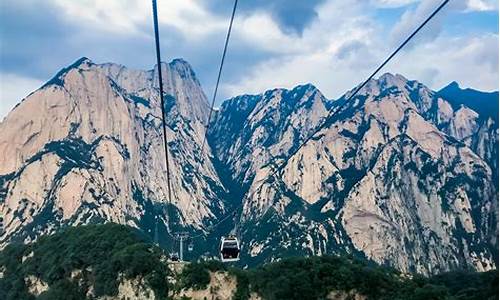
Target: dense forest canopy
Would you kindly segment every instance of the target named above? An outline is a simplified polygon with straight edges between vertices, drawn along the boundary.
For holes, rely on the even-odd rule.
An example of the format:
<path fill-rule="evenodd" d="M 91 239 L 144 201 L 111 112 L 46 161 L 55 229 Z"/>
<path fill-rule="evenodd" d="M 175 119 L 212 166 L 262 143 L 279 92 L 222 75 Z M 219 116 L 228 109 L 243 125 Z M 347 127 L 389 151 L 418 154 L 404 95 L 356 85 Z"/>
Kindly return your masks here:
<path fill-rule="evenodd" d="M 126 226 L 111 224 L 91 225 L 67 228 L 56 234 L 43 237 L 33 244 L 10 244 L 0 254 L 0 299 L 86 299 L 107 295 L 116 297 L 120 278 L 141 278 L 154 293 L 156 299 L 167 299 L 182 289 L 205 289 L 210 281 L 210 272 L 224 271 L 238 279 L 234 299 L 248 299 L 251 293 L 255 293 L 265 299 L 324 299 L 332 291 L 355 292 L 372 299 L 498 299 L 498 270 L 482 273 L 460 270 L 431 277 L 404 274 L 357 258 L 332 256 L 291 258 L 245 270 L 229 267 L 217 261 L 194 262 L 185 266 L 182 272 L 175 274 L 168 268 L 165 253 L 153 244 L 138 230 Z M 48 289 L 36 297 L 30 293 L 25 279 L 29 276 L 35 276 L 48 284 Z M 75 269 L 80 271 L 75 278 Z M 89 289 L 94 293 L 89 296 Z"/>
<path fill-rule="evenodd" d="M 41 237 L 37 242 L 28 245 L 12 244 L 6 247 L 0 254 L 0 266 L 4 271 L 4 276 L 0 280 L 0 299 L 36 299 L 29 293 L 24 279 L 29 275 L 33 275 L 49 284 L 49 289 L 40 295 L 38 299 L 85 299 L 88 288 L 92 285 L 95 296 L 110 295 L 116 295 L 118 291 L 118 274 L 122 274 L 126 278 L 144 277 L 158 298 L 163 298 L 167 297 L 168 285 L 164 283 L 169 271 L 166 264 L 162 262 L 162 251 L 144 238 L 139 231 L 126 226 L 109 223 L 110 224 L 71 227 L 53 235 Z M 76 270 L 81 270 L 78 280 L 72 279 L 71 273 Z"/>

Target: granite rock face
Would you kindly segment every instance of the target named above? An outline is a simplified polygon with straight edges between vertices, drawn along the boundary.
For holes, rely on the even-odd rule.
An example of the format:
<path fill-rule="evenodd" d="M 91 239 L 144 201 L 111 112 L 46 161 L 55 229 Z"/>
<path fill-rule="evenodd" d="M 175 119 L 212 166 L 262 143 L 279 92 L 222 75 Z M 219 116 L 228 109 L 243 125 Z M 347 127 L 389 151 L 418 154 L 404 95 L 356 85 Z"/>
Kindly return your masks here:
<path fill-rule="evenodd" d="M 170 160 L 172 172 L 173 198 L 169 201 L 167 196 L 165 159 L 161 121 L 161 106 L 158 96 L 157 75 L 155 71 L 137 71 L 113 64 L 96 64 L 83 57 L 73 65 L 64 69 L 42 87 L 23 100 L 0 124 L 0 210 L 3 215 L 4 230 L 1 239 L 2 244 L 14 240 L 31 241 L 41 233 L 50 232 L 61 226 L 110 221 L 128 224 L 152 232 L 155 215 L 160 218 L 160 233 L 174 224 L 190 227 L 194 230 L 202 228 L 207 220 L 215 218 L 224 211 L 224 189 L 207 154 L 199 153 L 209 106 L 204 93 L 190 66 L 185 61 L 177 60 L 161 66 L 165 75 L 165 103 Z"/>
<path fill-rule="evenodd" d="M 255 264 L 290 255 L 320 255 L 326 253 L 348 253 L 364 256 L 407 272 L 414 271 L 427 274 L 465 266 L 481 270 L 496 269 L 498 262 L 498 117 L 475 107 L 473 97 L 498 102 L 498 96 L 462 89 L 454 84 L 438 92 L 400 75 L 385 74 L 369 82 L 351 101 L 345 101 L 352 91 L 336 101 L 328 99 L 310 84 L 290 89 L 274 89 L 259 95 L 243 95 L 225 101 L 213 116 L 206 149 L 200 153 L 210 106 L 190 64 L 178 59 L 161 66 L 165 75 L 165 106 L 173 191 L 172 200 L 167 197 L 165 160 L 156 67 L 149 71 L 133 70 L 114 64 L 96 64 L 83 57 L 60 72 L 42 87 L 24 99 L 0 124 L 0 209 L 3 225 L 0 241 L 3 246 L 12 241 L 28 242 L 64 226 L 112 221 L 138 227 L 167 247 L 171 246 L 170 234 L 179 229 L 208 236 L 195 240 L 196 254 L 215 255 L 217 246 L 211 239 L 230 232 L 238 234 L 242 240 L 244 264 Z M 328 123 L 320 131 L 315 130 L 326 118 Z M 313 138 L 302 144 L 313 133 Z"/>
<path fill-rule="evenodd" d="M 498 242 L 498 169 L 495 158 L 498 152 L 498 123 L 491 117 L 481 118 L 477 112 L 463 105 L 455 109 L 448 101 L 418 82 L 408 80 L 400 75 L 386 74 L 366 85 L 350 102 L 345 103 L 346 96 L 333 102 L 326 100 L 312 86 L 298 87 L 291 91 L 273 90 L 258 96 L 243 96 L 228 100 L 222 105 L 212 136 L 217 139 L 216 155 L 231 171 L 234 180 L 241 183 L 247 192 L 243 197 L 243 210 L 239 228 L 250 260 L 271 259 L 305 252 L 310 255 L 337 252 L 357 253 L 407 272 L 433 273 L 466 265 L 479 270 L 496 269 Z M 327 114 L 326 107 L 336 112 L 324 127 L 290 159 L 286 159 Z M 277 176 L 270 176 L 275 168 L 285 162 Z"/>

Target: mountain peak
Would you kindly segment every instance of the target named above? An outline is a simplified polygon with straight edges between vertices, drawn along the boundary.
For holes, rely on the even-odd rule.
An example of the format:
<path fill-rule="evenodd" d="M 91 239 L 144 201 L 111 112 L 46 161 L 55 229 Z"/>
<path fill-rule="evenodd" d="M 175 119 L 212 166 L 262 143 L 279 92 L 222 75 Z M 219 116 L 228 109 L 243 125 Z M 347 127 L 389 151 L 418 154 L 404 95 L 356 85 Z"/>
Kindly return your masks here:
<path fill-rule="evenodd" d="M 63 86 L 64 82 L 63 78 L 70 70 L 79 68 L 83 65 L 92 65 L 93 63 L 89 58 L 85 57 L 81 57 L 73 63 L 68 66 L 63 68 L 51 79 L 47 82 L 41 87 L 42 89 L 48 86 L 53 85 Z"/>
<path fill-rule="evenodd" d="M 175 58 L 168 62 L 163 61 L 162 60 L 161 65 L 167 66 L 171 68 L 178 69 L 193 69 L 189 62 L 188 62 L 182 58 Z M 153 68 L 153 70 L 157 70 L 157 64 L 155 64 Z"/>
<path fill-rule="evenodd" d="M 463 105 L 467 106 L 478 113 L 481 117 L 486 118 L 490 117 L 494 120 L 498 120 L 498 113 L 499 99 L 498 92 L 484 92 L 468 88 L 461 88 L 459 84 L 455 81 L 454 81 L 449 84 L 437 92 L 437 95 L 448 101 L 455 109 L 459 109 Z"/>
<path fill-rule="evenodd" d="M 394 74 L 387 72 L 380 76 L 378 79 L 379 83 L 381 81 L 386 83 L 396 85 L 401 83 L 405 83 L 409 80 L 400 74 Z"/>
<path fill-rule="evenodd" d="M 318 88 L 314 85 L 310 83 L 305 83 L 307 84 L 299 85 L 297 86 L 292 89 L 292 91 L 297 91 L 301 90 L 310 91 L 318 91 Z"/>
<path fill-rule="evenodd" d="M 177 73 L 184 79 L 188 79 L 188 78 L 197 80 L 196 77 L 194 70 L 190 64 L 185 60 L 181 58 L 176 58 L 169 62 L 170 63 L 162 62 L 161 64 L 173 70 Z M 155 65 L 152 71 L 157 73 L 157 65 Z"/>
<path fill-rule="evenodd" d="M 72 67 L 77 67 L 83 64 L 92 64 L 93 62 L 88 58 L 84 56 L 82 57 L 77 60 L 71 65 L 69 66 Z"/>
<path fill-rule="evenodd" d="M 386 89 L 395 87 L 399 90 L 404 90 L 409 80 L 403 76 L 399 74 L 394 74 L 387 72 L 377 78 L 373 78 L 362 88 L 361 93 L 366 93 L 377 94 Z M 352 89 L 346 93 L 343 97 L 349 97 L 355 89 Z"/>
<path fill-rule="evenodd" d="M 385 73 L 379 77 L 379 80 L 384 79 L 388 79 L 395 78 L 395 75 L 389 72 L 387 72 Z"/>
<path fill-rule="evenodd" d="M 81 57 L 71 64 L 66 67 L 65 67 L 57 74 L 61 73 L 62 74 L 66 73 L 70 70 L 73 69 L 77 69 L 84 65 L 92 65 L 94 64 L 89 58 L 82 56 L 84 57 Z"/>
<path fill-rule="evenodd" d="M 182 58 L 174 58 L 169 64 L 169 65 L 174 66 L 178 65 L 187 67 L 192 68 L 190 64 L 185 60 Z"/>
<path fill-rule="evenodd" d="M 442 87 L 441 91 L 448 90 L 452 90 L 456 91 L 458 90 L 462 90 L 458 82 L 456 81 L 452 81 L 452 82 L 443 88 Z"/>

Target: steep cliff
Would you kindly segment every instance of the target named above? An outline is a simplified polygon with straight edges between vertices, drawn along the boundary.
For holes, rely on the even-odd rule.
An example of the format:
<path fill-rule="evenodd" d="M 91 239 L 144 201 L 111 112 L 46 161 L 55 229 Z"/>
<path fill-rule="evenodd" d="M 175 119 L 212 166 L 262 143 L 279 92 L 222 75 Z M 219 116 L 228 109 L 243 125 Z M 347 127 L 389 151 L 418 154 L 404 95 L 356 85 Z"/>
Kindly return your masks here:
<path fill-rule="evenodd" d="M 111 221 L 137 227 L 170 251 L 177 242 L 171 237 L 179 229 L 199 237 L 189 240 L 196 245 L 189 258 L 217 255 L 217 239 L 231 231 L 240 237 L 243 247 L 242 264 L 252 265 L 292 255 L 316 255 L 346 253 L 363 256 L 407 272 L 434 273 L 459 267 L 470 267 L 484 272 L 498 266 L 498 116 L 477 108 L 473 98 L 479 97 L 481 101 L 498 101 L 498 94 L 489 94 L 452 87 L 436 92 L 417 82 L 399 75 L 385 74 L 371 81 L 349 102 L 350 91 L 338 100 L 329 100 L 310 84 L 288 89 L 274 89 L 258 95 L 243 95 L 224 101 L 212 120 L 206 151 L 201 153 L 209 105 L 194 72 L 187 62 L 177 59 L 161 66 L 165 75 L 165 105 L 170 162 L 172 166 L 173 198 L 167 199 L 165 160 L 156 67 L 149 71 L 133 70 L 114 64 L 97 64 L 84 57 L 61 71 L 51 80 L 23 100 L 0 124 L 0 209 L 3 223 L 0 241 L 2 247 L 13 241 L 29 241 L 64 226 Z M 303 143 L 329 115 L 329 111 L 335 111 L 323 128 L 301 148 Z"/>

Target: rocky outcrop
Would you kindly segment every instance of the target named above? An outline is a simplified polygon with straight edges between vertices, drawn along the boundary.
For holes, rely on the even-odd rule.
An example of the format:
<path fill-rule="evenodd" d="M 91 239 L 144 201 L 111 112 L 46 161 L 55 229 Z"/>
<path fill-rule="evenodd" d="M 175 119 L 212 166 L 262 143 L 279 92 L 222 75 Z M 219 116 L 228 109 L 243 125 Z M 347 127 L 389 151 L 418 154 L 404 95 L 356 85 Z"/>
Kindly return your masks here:
<path fill-rule="evenodd" d="M 191 288 L 186 290 L 182 290 L 178 296 L 175 297 L 182 299 L 187 298 L 195 300 L 212 299 L 229 300 L 233 299 L 233 296 L 236 290 L 237 284 L 237 279 L 233 276 L 225 272 L 210 272 L 210 281 L 206 288 L 199 290 L 195 290 Z M 254 296 L 253 299 L 261 299 L 258 297 Z"/>
<path fill-rule="evenodd" d="M 154 292 L 145 281 L 139 278 L 133 279 L 121 279 L 118 288 L 118 294 L 115 296 L 104 296 L 96 298 L 99 300 L 119 300 L 123 299 L 134 300 L 153 300 L 157 299 L 155 296 Z"/>
<path fill-rule="evenodd" d="M 173 224 L 199 230 L 224 211 L 224 189 L 206 153 L 200 153 L 208 107 L 205 95 L 190 66 L 180 59 L 161 66 L 166 76 L 165 89 L 167 132 L 172 170 L 173 197 L 169 200 L 167 196 L 165 161 L 161 123 L 161 111 L 155 71 L 136 71 L 112 64 L 98 65 L 84 58 L 59 73 L 42 87 L 23 100 L 0 124 L 0 208 L 3 218 L 3 232 L 0 238 L 3 244 L 13 240 L 30 241 L 40 234 L 52 231 L 61 226 L 110 221 L 132 225 L 153 234 L 155 217 L 160 218 L 160 233 Z"/>
<path fill-rule="evenodd" d="M 31 275 L 26 278 L 25 279 L 25 283 L 28 288 L 29 293 L 36 297 L 37 297 L 44 292 L 48 290 L 49 287 L 48 284 L 43 281 L 35 276 Z"/>
<path fill-rule="evenodd" d="M 342 291 L 333 291 L 327 295 L 326 299 L 331 300 L 365 300 L 368 298 L 360 294 L 355 291 L 346 292 Z"/>
<path fill-rule="evenodd" d="M 292 157 L 286 160 L 279 156 L 273 156 L 254 171 L 255 175 L 245 196 L 241 228 L 245 248 L 249 249 L 250 261 L 305 251 L 313 255 L 335 252 L 360 253 L 382 264 L 388 264 L 406 272 L 414 271 L 422 273 L 437 272 L 465 265 L 484 271 L 496 267 L 498 196 L 495 168 L 470 140 L 484 126 L 498 127 L 491 119 L 482 125 L 478 121 L 478 114 L 469 108 L 462 106 L 456 110 L 445 100 L 419 82 L 406 80 L 402 75 L 385 74 L 377 80 L 373 80 L 353 99 L 344 105 L 345 97 L 326 105 L 338 110 L 323 129 Z M 237 120 L 241 124 L 271 124 L 259 130 L 252 130 L 251 126 L 242 126 L 240 134 L 228 148 L 246 145 L 245 152 L 232 151 L 227 161 L 234 169 L 233 174 L 245 173 L 248 169 L 235 167 L 230 161 L 245 161 L 245 154 L 263 157 L 258 151 L 273 149 L 294 149 L 314 125 L 308 127 L 269 123 L 268 118 L 255 119 L 255 115 L 262 110 L 271 116 L 279 105 L 270 106 L 248 113 L 245 121 Z M 218 121 L 227 120 L 234 110 L 232 102 L 241 102 L 242 98 L 235 98 L 222 105 Z M 266 131 L 272 131 L 282 134 L 267 139 L 265 145 L 257 143 Z M 272 169 L 283 161 L 287 162 L 280 173 L 270 179 Z M 284 128 L 300 132 L 297 139 L 287 139 Z M 494 143 L 497 138 L 484 135 L 482 145 Z M 301 113 L 316 126 L 321 117 L 314 119 Z M 229 128 L 233 125 L 219 124 L 219 128 Z M 283 148 L 284 141 L 291 141 Z M 294 99 L 297 103 L 301 101 L 299 97 Z"/>
<path fill-rule="evenodd" d="M 216 116 L 209 136 L 217 159 L 225 165 L 233 179 L 246 185 L 250 184 L 259 169 L 275 159 L 281 157 L 285 157 L 314 130 L 319 121 L 327 115 L 330 102 L 312 85 L 297 86 L 294 90 L 276 89 L 268 91 L 261 95 L 244 95 L 225 101 Z"/>
<path fill-rule="evenodd" d="M 185 61 L 178 59 L 161 66 L 165 75 L 165 106 L 173 191 L 172 200 L 167 197 L 165 161 L 156 70 L 132 70 L 116 64 L 96 64 L 84 57 L 60 72 L 42 87 L 23 100 L 0 124 L 0 210 L 2 217 L 1 246 L 13 241 L 32 241 L 40 235 L 64 226 L 112 221 L 137 227 L 166 246 L 172 243 L 171 234 L 178 230 L 209 234 L 214 238 L 232 231 L 242 238 L 244 264 L 255 264 L 291 255 L 321 255 L 327 253 L 347 253 L 364 256 L 407 272 L 432 273 L 464 266 L 482 270 L 496 269 L 498 246 L 498 117 L 479 110 L 469 98 L 485 96 L 477 91 L 456 89 L 434 92 L 422 84 L 399 75 L 386 74 L 369 82 L 353 99 L 347 100 L 352 91 L 336 101 L 327 99 L 314 86 L 307 84 L 290 90 L 274 89 L 259 95 L 243 95 L 225 101 L 212 119 L 206 151 L 201 153 L 209 105 L 194 72 Z M 196 239 L 194 256 L 211 256 L 217 252 L 217 243 Z M 326 126 L 315 132 L 326 119 Z M 302 145 L 313 132 L 315 136 Z"/>

